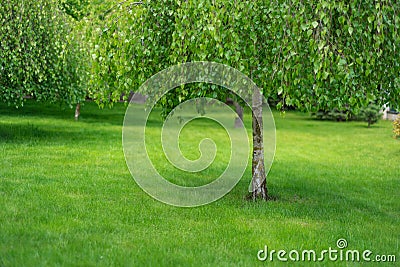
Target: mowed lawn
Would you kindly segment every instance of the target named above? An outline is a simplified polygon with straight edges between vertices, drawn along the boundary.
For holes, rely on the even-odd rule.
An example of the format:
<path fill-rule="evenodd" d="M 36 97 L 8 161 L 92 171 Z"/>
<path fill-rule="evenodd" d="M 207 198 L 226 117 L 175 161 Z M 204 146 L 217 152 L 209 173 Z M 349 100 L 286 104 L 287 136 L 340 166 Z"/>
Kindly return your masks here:
<path fill-rule="evenodd" d="M 122 146 L 122 128 L 125 106 L 119 103 L 112 109 L 99 110 L 93 102 L 84 104 L 79 122 L 73 121 L 73 110 L 56 105 L 40 104 L 28 101 L 22 109 L 15 109 L 0 103 L 0 266 L 256 266 L 287 265 L 277 260 L 260 262 L 256 253 L 267 245 L 270 250 L 299 250 L 312 249 L 318 252 L 330 248 L 337 249 L 336 242 L 340 237 L 348 241 L 348 249 L 371 250 L 374 255 L 396 255 L 398 263 L 387 263 L 382 266 L 394 266 L 400 262 L 400 141 L 392 137 L 392 124 L 384 120 L 368 129 L 363 122 L 336 123 L 311 120 L 308 114 L 288 111 L 284 117 L 276 111 L 277 142 L 275 160 L 267 179 L 270 193 L 277 200 L 268 202 L 253 202 L 245 200 L 251 176 L 250 167 L 235 188 L 226 196 L 212 204 L 195 208 L 180 208 L 166 205 L 153 199 L 140 189 L 131 176 L 125 162 Z M 226 138 L 225 134 L 211 123 L 201 122 L 190 126 L 195 130 L 207 129 L 219 139 Z M 331 263 L 327 257 L 324 262 L 311 264 L 321 266 L 356 266 L 360 263 L 335 261 Z M 223 166 L 217 164 L 204 178 L 223 171 Z M 223 163 L 227 148 L 223 145 L 219 158 Z M 246 125 L 251 126 L 249 113 L 245 113 Z M 174 174 L 166 165 L 163 174 Z M 157 139 L 157 130 L 148 132 Z M 297 262 L 297 266 L 304 266 L 310 262 Z M 153 120 L 160 120 L 156 115 Z"/>

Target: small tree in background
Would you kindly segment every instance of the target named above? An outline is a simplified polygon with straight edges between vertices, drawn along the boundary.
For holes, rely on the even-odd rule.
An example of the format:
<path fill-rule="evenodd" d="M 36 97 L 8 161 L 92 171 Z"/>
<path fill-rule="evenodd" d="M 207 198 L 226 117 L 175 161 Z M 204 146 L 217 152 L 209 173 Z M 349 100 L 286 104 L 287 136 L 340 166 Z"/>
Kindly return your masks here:
<path fill-rule="evenodd" d="M 361 109 L 360 112 L 360 118 L 367 122 L 368 122 L 368 127 L 369 129 L 371 125 L 376 123 L 379 119 L 380 115 L 380 110 L 379 106 L 376 105 L 371 103 L 366 107 Z"/>

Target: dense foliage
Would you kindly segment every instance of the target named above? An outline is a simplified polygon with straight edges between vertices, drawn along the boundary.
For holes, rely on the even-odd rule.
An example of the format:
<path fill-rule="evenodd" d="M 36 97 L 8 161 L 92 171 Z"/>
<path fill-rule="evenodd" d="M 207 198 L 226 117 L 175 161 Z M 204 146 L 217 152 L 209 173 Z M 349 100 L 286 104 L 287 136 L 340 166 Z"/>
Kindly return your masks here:
<path fill-rule="evenodd" d="M 81 50 L 71 31 L 73 27 L 71 18 L 59 9 L 58 1 L 51 0 L 23 1 L 1 0 L 0 9 L 0 100 L 16 106 L 22 105 L 24 97 L 29 96 L 38 100 L 55 101 L 61 101 L 71 104 L 79 102 L 86 94 L 83 84 L 85 71 L 84 60 L 80 55 Z"/>
<path fill-rule="evenodd" d="M 66 14 L 70 16 L 76 20 L 81 20 L 81 19 L 89 14 L 89 0 L 59 0 L 59 5 L 60 9 L 64 11 Z"/>
<path fill-rule="evenodd" d="M 199 60 L 219 62 L 237 68 L 253 79 L 263 90 L 265 96 L 280 100 L 279 107 L 287 105 L 314 111 L 348 107 L 355 111 L 373 101 L 378 103 L 391 102 L 392 106 L 398 106 L 397 96 L 400 92 L 400 58 L 398 51 L 400 6 L 393 1 L 323 1 L 174 1 L 124 1 L 99 19 L 90 21 L 94 25 L 90 41 L 93 64 L 91 74 L 92 94 L 101 101 L 117 100 L 121 92 L 133 90 L 147 78 L 165 67 L 184 62 Z M 184 88 L 174 95 L 181 100 L 190 97 L 191 93 Z"/>
<path fill-rule="evenodd" d="M 39 99 L 56 100 L 63 99 L 69 103 L 78 102 L 84 96 L 82 82 L 88 80 L 87 92 L 101 104 L 119 100 L 121 94 L 137 89 L 140 84 L 155 73 L 169 66 L 184 62 L 200 60 L 219 62 L 237 68 L 252 78 L 263 91 L 265 96 L 277 102 L 279 107 L 292 106 L 313 111 L 349 108 L 355 111 L 373 101 L 379 103 L 390 102 L 392 107 L 399 107 L 397 97 L 400 93 L 399 19 L 400 7 L 395 1 L 388 0 L 344 1 L 207 1 L 203 0 L 189 1 L 141 1 L 127 0 L 119 2 L 109 1 L 63 0 L 17 1 L 3 0 L 0 9 L 1 36 L 0 76 L 1 99 L 19 106 L 24 95 L 31 95 Z M 220 94 L 221 89 L 200 86 L 183 88 L 174 95 L 178 102 L 194 96 Z M 83 54 L 80 45 L 84 45 L 87 53 Z M 87 72 L 90 79 L 83 78 Z M 168 107 L 168 101 L 164 101 L 164 106 Z"/>

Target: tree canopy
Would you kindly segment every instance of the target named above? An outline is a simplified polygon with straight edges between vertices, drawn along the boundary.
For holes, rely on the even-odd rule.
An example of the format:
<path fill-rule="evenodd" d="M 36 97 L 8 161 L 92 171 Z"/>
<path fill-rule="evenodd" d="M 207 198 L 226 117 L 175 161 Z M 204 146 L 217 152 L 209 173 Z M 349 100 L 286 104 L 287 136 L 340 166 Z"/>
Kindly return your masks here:
<path fill-rule="evenodd" d="M 0 7 L 0 99 L 12 105 L 19 106 L 23 105 L 23 99 L 27 96 L 46 101 L 60 101 L 73 104 L 83 100 L 86 94 L 83 84 L 86 71 L 85 62 L 81 55 L 82 49 L 72 33 L 73 21 L 59 7 L 58 3 L 54 0 L 22 1 L 2 0 Z"/>
<path fill-rule="evenodd" d="M 379 104 L 389 102 L 397 108 L 400 88 L 399 75 L 399 4 L 393 0 L 311 1 L 279 0 L 275 1 L 207 1 L 203 0 L 187 1 L 141 1 L 127 0 L 120 2 L 109 1 L 61 0 L 19 1 L 3 0 L 0 10 L 1 34 L 1 99 L 19 106 L 24 95 L 30 95 L 39 99 L 58 100 L 62 99 L 69 103 L 79 102 L 86 93 L 98 101 L 100 105 L 118 100 L 121 94 L 137 89 L 150 76 L 167 67 L 184 62 L 197 61 L 213 61 L 235 67 L 253 79 L 267 97 L 279 101 L 278 107 L 291 106 L 312 111 L 344 107 L 357 109 L 373 101 Z M 177 99 L 183 100 L 192 97 L 192 90 L 183 89 L 176 94 Z M 198 87 L 195 94 L 218 94 L 220 90 Z M 88 81 L 87 87 L 82 81 Z"/>
<path fill-rule="evenodd" d="M 213 1 L 198 0 L 194 1 L 125 1 L 117 5 L 101 19 L 93 20 L 90 42 L 91 55 L 93 60 L 91 73 L 92 93 L 100 102 L 119 99 L 120 93 L 133 90 L 151 75 L 171 65 L 192 61 L 213 61 L 235 67 L 253 79 L 266 96 L 279 99 L 279 108 L 287 105 L 306 110 L 314 110 L 347 107 L 357 109 L 373 101 L 378 103 L 391 102 L 392 106 L 398 106 L 400 62 L 398 50 L 399 42 L 399 5 L 394 1 L 343 1 Z M 184 88 L 177 96 L 182 100 L 191 96 Z"/>

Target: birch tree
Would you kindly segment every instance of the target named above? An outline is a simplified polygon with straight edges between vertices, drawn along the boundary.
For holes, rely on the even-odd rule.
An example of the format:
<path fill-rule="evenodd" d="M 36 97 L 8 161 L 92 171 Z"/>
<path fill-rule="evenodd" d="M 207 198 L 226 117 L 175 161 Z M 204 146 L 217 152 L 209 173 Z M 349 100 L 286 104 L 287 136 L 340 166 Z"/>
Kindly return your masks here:
<path fill-rule="evenodd" d="M 17 107 L 22 107 L 25 97 L 30 97 L 40 101 L 63 102 L 72 105 L 84 99 L 85 95 L 84 80 L 86 70 L 79 44 L 72 32 L 73 28 L 73 20 L 59 8 L 58 2 L 53 0 L 23 1 L 1 0 L 0 9 L 0 100 Z"/>
<path fill-rule="evenodd" d="M 257 84 L 260 90 L 253 97 L 253 122 L 257 118 L 261 119 L 261 97 L 279 99 L 278 110 L 290 106 L 303 110 L 314 111 L 346 107 L 356 111 L 372 102 L 379 104 L 387 102 L 398 107 L 400 90 L 399 16 L 400 6 L 396 1 L 358 0 L 327 1 L 323 0 L 303 1 L 288 0 L 258 1 L 167 1 L 124 1 L 108 20 L 108 24 L 98 29 L 92 42 L 93 68 L 91 83 L 96 83 L 92 93 L 100 104 L 119 99 L 120 93 L 126 93 L 151 75 L 169 66 L 192 61 L 212 61 L 225 64 L 240 70 Z M 263 160 L 262 125 L 253 124 L 252 197 L 268 200 L 265 168 Z M 183 87 L 173 95 L 167 95 L 174 101 L 160 101 L 166 111 L 178 103 L 194 96 L 190 87 Z M 219 89 L 203 88 L 199 86 L 195 95 L 224 95 Z"/>

